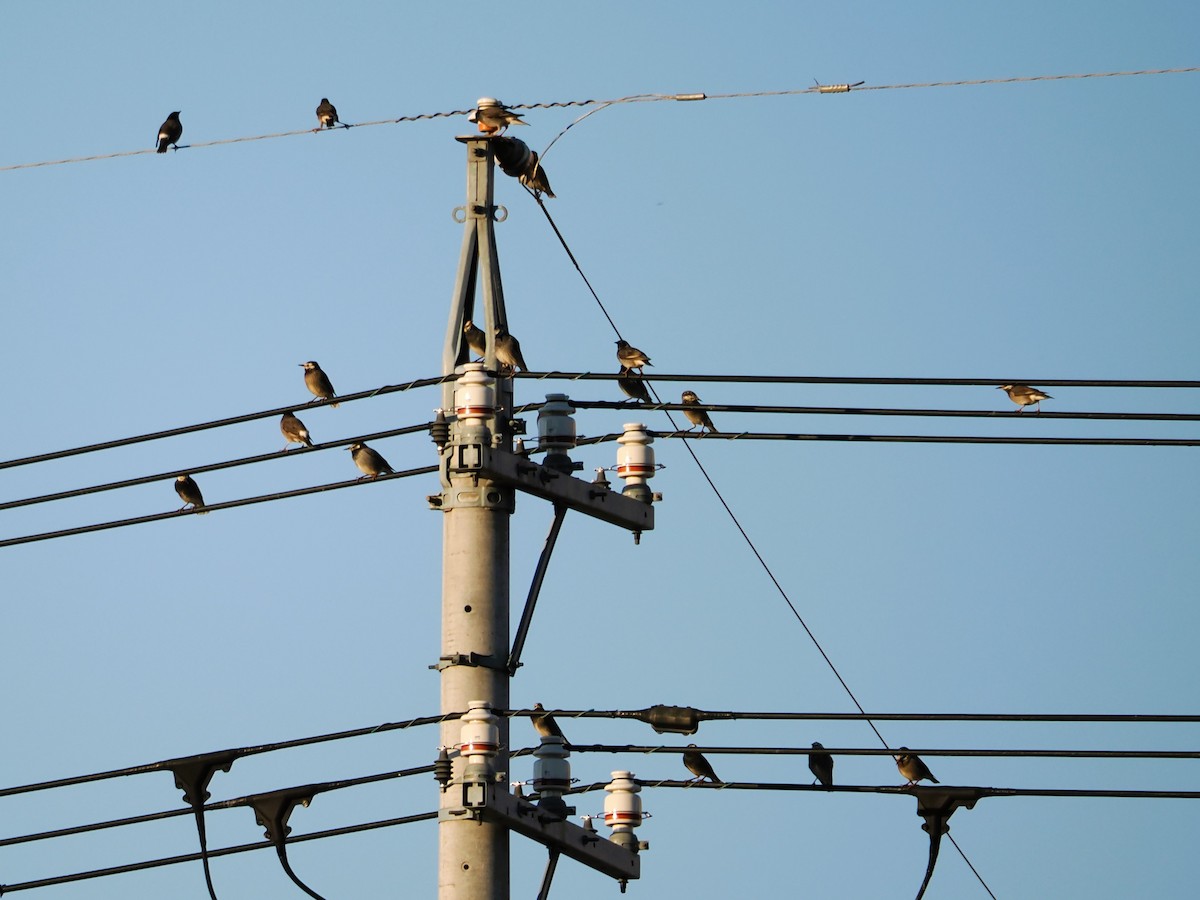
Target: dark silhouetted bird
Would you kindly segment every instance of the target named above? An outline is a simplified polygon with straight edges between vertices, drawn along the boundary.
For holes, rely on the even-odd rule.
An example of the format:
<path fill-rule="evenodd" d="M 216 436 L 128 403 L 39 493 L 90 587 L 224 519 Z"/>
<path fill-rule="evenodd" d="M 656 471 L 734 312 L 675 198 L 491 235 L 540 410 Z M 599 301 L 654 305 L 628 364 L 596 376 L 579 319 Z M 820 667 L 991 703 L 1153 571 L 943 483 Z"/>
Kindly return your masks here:
<path fill-rule="evenodd" d="M 499 100 L 489 97 L 482 97 L 477 100 L 477 107 L 468 114 L 468 121 L 475 123 L 481 133 L 492 134 L 503 133 L 509 125 L 515 124 L 522 125 L 528 125 L 520 115 L 506 108 Z"/>
<path fill-rule="evenodd" d="M 696 777 L 690 780 L 695 781 L 707 779 L 717 784 L 723 783 L 717 776 L 708 760 L 700 753 L 694 750 L 688 750 L 683 753 L 683 761 L 688 770 Z M 688 748 L 695 748 L 697 744 L 689 744 Z"/>
<path fill-rule="evenodd" d="M 683 409 L 685 417 L 693 424 L 716 434 L 718 430 L 714 427 L 708 412 L 702 409 L 689 409 Z M 698 396 L 690 390 L 684 390 L 682 394 L 681 402 L 686 405 L 699 407 L 700 403 Z"/>
<path fill-rule="evenodd" d="M 928 768 L 918 756 L 909 752 L 907 747 L 898 748 L 904 752 L 895 758 L 897 767 L 901 775 L 907 779 L 910 786 L 922 780 L 928 780 L 933 783 L 941 783 L 932 774 Z"/>
<path fill-rule="evenodd" d="M 519 343 L 516 338 L 503 329 L 496 329 L 495 348 L 497 361 L 503 366 L 515 371 L 529 371 L 524 360 Z"/>
<path fill-rule="evenodd" d="M 475 353 L 481 358 L 486 356 L 486 337 L 483 330 L 474 325 L 472 320 L 469 319 L 464 322 L 463 330 L 469 350 Z"/>
<path fill-rule="evenodd" d="M 335 391 L 328 377 L 314 360 L 299 364 L 305 371 L 304 377 L 306 385 L 311 393 L 318 399 L 327 400 L 335 397 Z M 340 404 L 330 403 L 331 407 L 335 408 Z"/>
<path fill-rule="evenodd" d="M 552 190 L 545 169 L 541 166 L 537 152 L 530 150 L 531 159 L 524 173 L 519 176 L 519 182 L 538 194 L 544 193 L 547 197 L 552 198 L 556 196 Z"/>
<path fill-rule="evenodd" d="M 359 480 L 368 477 L 375 479 L 382 474 L 390 474 L 394 471 L 388 462 L 375 450 L 360 442 L 355 442 L 347 448 L 351 453 L 354 462 L 363 473 Z"/>
<path fill-rule="evenodd" d="M 206 514 L 204 509 L 205 503 L 197 483 L 187 474 L 178 476 L 174 486 L 177 494 L 184 504 L 181 510 L 186 508 L 190 505 L 199 514 Z"/>
<path fill-rule="evenodd" d="M 827 787 L 833 784 L 834 759 L 831 754 L 825 751 L 822 744 L 818 742 L 812 742 L 812 750 L 808 755 L 808 766 L 817 781 Z"/>
<path fill-rule="evenodd" d="M 618 386 L 629 398 L 646 403 L 652 403 L 651 398 L 642 377 L 634 374 L 624 366 L 622 366 L 617 381 Z"/>
<path fill-rule="evenodd" d="M 617 340 L 617 358 L 622 367 L 630 370 L 635 369 L 641 370 L 643 366 L 651 365 L 650 358 L 640 350 L 631 346 L 626 340 Z"/>
<path fill-rule="evenodd" d="M 179 117 L 180 111 L 173 111 L 161 126 L 158 133 L 157 153 L 166 153 L 168 146 L 175 146 L 177 150 L 177 143 L 182 136 L 183 128 Z"/>
<path fill-rule="evenodd" d="M 339 124 L 338 116 L 336 108 L 331 104 L 327 98 L 322 98 L 316 110 L 316 115 L 322 128 L 331 128 Z"/>
<path fill-rule="evenodd" d="M 307 429 L 294 413 L 289 411 L 283 414 L 280 423 L 280 429 L 287 442 L 283 448 L 286 453 L 291 443 L 298 443 L 311 448 L 313 444 Z"/>
<path fill-rule="evenodd" d="M 1036 388 L 1021 384 L 1005 384 L 996 388 L 1005 390 L 1011 400 L 1018 405 L 1017 412 L 1021 412 L 1025 406 L 1037 404 L 1037 411 L 1040 412 L 1040 401 L 1053 398 L 1049 395 Z"/>
<path fill-rule="evenodd" d="M 532 723 L 538 733 L 542 737 L 549 737 L 553 736 L 560 737 L 566 742 L 566 737 L 552 715 L 547 714 L 545 715 L 532 717 Z M 539 702 L 534 704 L 533 710 L 544 710 L 544 706 Z"/>

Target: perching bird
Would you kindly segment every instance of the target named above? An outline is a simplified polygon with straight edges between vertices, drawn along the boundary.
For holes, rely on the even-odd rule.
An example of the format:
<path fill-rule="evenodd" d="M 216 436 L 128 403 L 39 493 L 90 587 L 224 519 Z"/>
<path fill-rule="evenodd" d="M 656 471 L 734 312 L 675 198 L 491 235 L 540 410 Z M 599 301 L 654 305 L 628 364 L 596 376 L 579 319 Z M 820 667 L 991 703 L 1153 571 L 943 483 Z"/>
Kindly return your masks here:
<path fill-rule="evenodd" d="M 833 778 L 834 760 L 831 754 L 825 751 L 822 744 L 818 742 L 812 742 L 812 750 L 808 755 L 808 766 L 817 781 L 827 787 L 833 785 Z"/>
<path fill-rule="evenodd" d="M 338 116 L 336 108 L 331 104 L 327 98 L 322 98 L 316 110 L 316 115 L 322 128 L 331 128 L 339 124 Z"/>
<path fill-rule="evenodd" d="M 641 376 L 633 374 L 630 370 L 622 365 L 617 382 L 618 387 L 630 398 L 645 403 L 652 403 L 651 398 Z"/>
<path fill-rule="evenodd" d="M 717 777 L 711 765 L 702 754 L 694 750 L 688 750 L 683 753 L 683 763 L 696 777 L 690 780 L 695 781 L 707 779 L 716 784 L 724 783 Z M 697 744 L 689 744 L 688 748 L 695 748 Z"/>
<path fill-rule="evenodd" d="M 1017 412 L 1021 412 L 1025 406 L 1037 404 L 1037 411 L 1040 412 L 1040 401 L 1054 398 L 1040 390 L 1023 384 L 1007 384 L 996 387 L 1006 391 L 1011 400 L 1018 405 Z"/>
<path fill-rule="evenodd" d="M 354 442 L 347 449 L 351 452 L 354 463 L 364 473 L 359 480 L 368 477 L 375 479 L 382 474 L 390 474 L 394 471 L 388 462 L 375 450 L 360 442 Z"/>
<path fill-rule="evenodd" d="M 328 400 L 335 397 L 335 391 L 328 377 L 314 360 L 299 364 L 305 370 L 304 379 L 309 391 L 319 399 Z M 336 408 L 339 404 L 331 402 L 330 407 Z"/>
<path fill-rule="evenodd" d="M 565 744 L 566 739 L 564 734 L 559 726 L 553 717 L 549 714 L 545 715 L 532 717 L 532 723 L 538 733 L 542 737 L 549 737 L 553 736 L 562 738 Z M 544 706 L 539 702 L 534 704 L 533 710 L 544 710 Z"/>
<path fill-rule="evenodd" d="M 286 453 L 291 443 L 298 443 L 311 448 L 313 444 L 307 429 L 301 421 L 295 416 L 294 412 L 284 412 L 280 422 L 280 429 L 287 442 L 283 448 Z"/>
<path fill-rule="evenodd" d="M 638 369 L 639 373 L 644 366 L 651 365 L 650 358 L 640 350 L 631 346 L 626 340 L 617 340 L 617 359 L 622 366 L 629 370 Z"/>
<path fill-rule="evenodd" d="M 173 111 L 163 123 L 158 131 L 158 140 L 157 153 L 165 153 L 169 145 L 177 147 L 177 142 L 182 137 L 183 128 L 179 117 L 181 111 Z"/>
<path fill-rule="evenodd" d="M 683 413 L 693 426 L 698 426 L 713 433 L 718 433 L 713 424 L 707 411 L 700 409 L 684 409 Z M 682 394 L 681 402 L 686 405 L 698 406 L 700 402 L 698 397 L 693 391 L 685 390 Z"/>
<path fill-rule="evenodd" d="M 195 481 L 188 474 L 178 476 L 174 485 L 176 492 L 184 504 L 181 510 L 186 508 L 190 505 L 199 514 L 207 513 L 203 508 L 205 504 L 202 494 Z"/>
<path fill-rule="evenodd" d="M 530 150 L 531 159 L 524 173 L 519 176 L 519 182 L 536 193 L 545 195 L 550 198 L 555 198 L 545 171 L 541 165 L 536 151 Z"/>
<path fill-rule="evenodd" d="M 901 775 L 908 780 L 908 785 L 911 786 L 924 779 L 934 783 L 941 783 L 932 774 L 928 768 L 918 756 L 910 753 L 906 747 L 898 748 L 904 752 L 895 758 L 897 767 Z"/>
<path fill-rule="evenodd" d="M 529 125 L 521 119 L 520 115 L 508 109 L 496 98 L 482 97 L 477 100 L 477 107 L 468 114 L 468 121 L 475 123 L 481 133 L 492 134 L 502 133 L 511 124 Z"/>
<path fill-rule="evenodd" d="M 503 329 L 496 329 L 495 348 L 497 361 L 504 367 L 517 371 L 529 371 L 524 359 L 519 344 L 516 338 Z"/>
<path fill-rule="evenodd" d="M 486 356 L 486 338 L 484 332 L 474 324 L 472 320 L 469 319 L 464 322 L 463 331 L 469 349 L 481 357 Z"/>

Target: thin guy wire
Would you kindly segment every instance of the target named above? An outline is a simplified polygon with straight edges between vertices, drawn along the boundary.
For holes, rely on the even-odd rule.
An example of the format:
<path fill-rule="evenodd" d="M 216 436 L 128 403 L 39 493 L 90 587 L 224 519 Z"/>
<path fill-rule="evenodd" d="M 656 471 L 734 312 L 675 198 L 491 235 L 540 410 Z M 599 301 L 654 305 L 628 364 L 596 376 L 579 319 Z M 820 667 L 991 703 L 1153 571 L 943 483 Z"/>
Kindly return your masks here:
<path fill-rule="evenodd" d="M 510 109 L 543 109 L 639 102 L 690 102 L 713 99 L 741 99 L 888 90 L 1008 84 L 1077 79 L 1191 73 L 1200 71 L 1200 67 L 1178 67 L 1158 69 L 1048 75 L 884 85 L 828 85 L 786 90 L 706 94 L 702 93 L 642 94 L 607 100 L 582 100 L 509 105 Z M 346 128 L 334 129 L 308 128 L 265 134 L 237 137 L 182 145 L 177 149 L 199 149 L 223 145 L 322 133 L 467 115 L 472 110 L 453 110 L 402 116 L 358 123 Z M 155 147 L 143 149 L 0 166 L 0 172 L 151 154 L 158 152 Z M 836 87 L 847 90 L 831 90 Z"/>

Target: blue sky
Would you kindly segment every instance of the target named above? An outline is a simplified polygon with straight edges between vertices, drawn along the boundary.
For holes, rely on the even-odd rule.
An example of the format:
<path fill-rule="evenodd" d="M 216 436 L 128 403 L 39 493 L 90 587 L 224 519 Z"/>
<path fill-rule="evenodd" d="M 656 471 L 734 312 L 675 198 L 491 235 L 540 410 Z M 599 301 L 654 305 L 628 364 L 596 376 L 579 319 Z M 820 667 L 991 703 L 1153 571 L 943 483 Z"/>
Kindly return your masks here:
<path fill-rule="evenodd" d="M 621 331 L 665 373 L 1062 379 L 1196 379 L 1198 74 L 613 106 L 577 125 L 547 155 L 552 213 Z M 411 123 L 2 173 L 7 392 L 2 460 L 307 401 L 298 362 L 318 359 L 342 394 L 437 374 L 462 231 L 450 215 L 464 198 L 463 118 Z M 10 101 L 0 166 L 148 148 L 168 111 L 182 109 L 184 144 L 312 127 L 321 96 L 349 123 L 468 108 L 483 94 L 522 104 L 658 93 L 778 91 L 861 79 L 872 85 L 1196 66 L 1200 14 L 1192 3 L 631 4 L 203 4 L 6 3 L 0 77 Z M 869 711 L 1195 713 L 1199 487 L 1195 448 L 709 442 L 695 448 L 765 559 Z M 301 736 L 436 713 L 441 521 L 424 503 L 437 479 L 417 478 L 0 550 L 4 624 L 1 787 Z M 565 524 L 512 695 L 518 705 L 608 709 L 675 703 L 713 709 L 851 712 L 851 705 L 677 441 L 659 441 L 657 529 L 635 548 L 625 532 L 573 515 Z M 785 889 L 834 898 L 913 896 L 923 874 L 927 841 L 907 796 L 647 791 L 643 877 L 632 896 L 718 898 Z M 1195 891 L 1196 802 L 1004 798 L 955 814 L 952 832 L 997 896 L 1184 897 Z M 510 216 L 497 228 L 510 324 L 534 370 L 615 371 L 611 331 L 529 196 L 503 175 L 496 194 Z M 275 450 L 282 444 L 273 419 L 0 472 L 3 501 Z M 325 896 L 433 896 L 435 827 L 426 823 L 307 844 L 290 852 L 295 871 Z M 436 732 L 417 729 L 241 760 L 212 783 L 214 799 L 425 764 L 436 755 Z M 1027 787 L 1200 790 L 1191 762 L 927 758 L 943 783 Z M 1196 727 L 884 723 L 893 746 L 1195 750 Z M 726 415 L 713 415 L 722 430 L 1196 438 L 1195 424 Z M 0 850 L 1 884 L 195 850 L 193 825 L 183 819 Z M 180 801 L 166 774 L 0 799 L 0 837 L 171 808 Z M 708 403 L 1012 409 L 1004 394 L 986 387 L 696 386 Z M 168 482 L 0 513 L 0 538 L 170 510 L 177 498 Z M 326 795 L 291 820 L 298 833 L 433 809 L 436 786 L 425 777 Z M 207 474 L 200 482 L 211 503 L 356 476 L 347 454 L 333 451 Z M 430 389 L 300 413 L 318 442 L 424 422 L 440 398 Z M 665 745 L 876 746 L 865 725 L 718 723 Z M 207 895 L 196 864 L 28 892 L 44 900 Z M 1196 413 L 1195 392 L 1059 388 L 1045 410 Z M 298 896 L 269 852 L 214 862 L 220 898 Z M 513 521 L 512 597 L 524 597 L 551 515 L 545 503 L 520 497 Z M 683 776 L 677 757 L 574 756 L 573 774 L 588 782 L 624 767 L 647 779 Z M 726 757 L 713 761 L 726 780 L 807 781 L 798 759 Z M 928 898 L 987 896 L 952 848 L 945 847 Z M 647 726 L 591 720 L 568 724 L 574 742 L 655 743 Z M 584 109 L 532 110 L 518 136 L 539 151 Z M 262 833 L 246 810 L 210 815 L 212 846 L 256 841 Z M 544 851 L 513 839 L 513 896 L 536 893 Z M 433 463 L 432 445 L 420 434 L 374 444 L 399 469 Z M 608 879 L 564 862 L 554 895 L 612 897 Z M 886 757 L 840 759 L 844 784 L 899 784 Z M 581 399 L 620 399 L 611 383 L 520 383 L 519 402 L 561 390 Z M 629 413 L 597 409 L 576 417 L 581 435 L 616 431 Z M 609 443 L 577 452 L 588 470 L 615 460 Z M 532 743 L 532 728 L 515 723 L 514 743 Z"/>

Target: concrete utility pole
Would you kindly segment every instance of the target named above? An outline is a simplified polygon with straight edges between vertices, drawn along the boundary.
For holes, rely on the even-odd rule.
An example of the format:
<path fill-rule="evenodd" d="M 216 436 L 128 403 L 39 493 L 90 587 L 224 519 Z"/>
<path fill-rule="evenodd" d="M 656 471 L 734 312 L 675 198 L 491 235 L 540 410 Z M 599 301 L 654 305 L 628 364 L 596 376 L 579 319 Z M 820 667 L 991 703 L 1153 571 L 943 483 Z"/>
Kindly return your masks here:
<path fill-rule="evenodd" d="M 542 889 L 546 894 L 559 855 L 565 855 L 625 883 L 640 876 L 638 851 L 646 846 L 632 831 L 642 821 L 638 788 L 629 772 L 615 773 L 606 802 L 605 822 L 614 829 L 612 840 L 602 840 L 594 829 L 566 821 L 573 811 L 560 796 L 570 782 L 567 748 L 544 738 L 535 769 L 536 804 L 510 793 L 508 779 L 510 677 L 519 664 L 519 654 L 557 531 L 567 510 L 577 510 L 639 534 L 654 527 L 652 495 L 645 481 L 655 473 L 651 440 L 640 423 L 627 424 L 619 443 L 617 472 L 628 484 L 622 492 L 612 491 L 602 472 L 591 484 L 570 476 L 576 466 L 566 453 L 575 446 L 573 410 L 566 395 L 549 395 L 538 416 L 539 449 L 547 452 L 543 465 L 511 452 L 514 429 L 512 380 L 498 366 L 495 349 L 496 330 L 508 331 L 495 242 L 493 188 L 495 137 L 458 137 L 467 147 L 468 192 L 461 219 L 465 232 L 443 355 L 443 374 L 459 376 L 443 388 L 443 409 L 448 419 L 433 430 L 439 452 L 442 492 L 429 498 L 432 507 L 443 512 L 443 580 L 440 673 L 442 714 L 466 714 L 442 723 L 441 746 L 457 753 L 439 804 L 439 900 L 509 900 L 509 835 L 513 830 L 548 847 L 551 862 Z M 555 504 L 555 522 L 522 618 L 521 635 L 509 650 L 509 526 L 517 489 Z M 470 318 L 486 337 L 484 361 L 473 364 L 462 326 Z M 482 284 L 482 303 L 476 304 L 476 280 Z"/>

